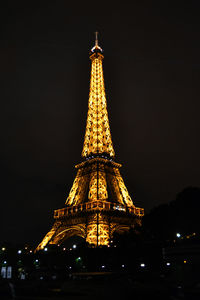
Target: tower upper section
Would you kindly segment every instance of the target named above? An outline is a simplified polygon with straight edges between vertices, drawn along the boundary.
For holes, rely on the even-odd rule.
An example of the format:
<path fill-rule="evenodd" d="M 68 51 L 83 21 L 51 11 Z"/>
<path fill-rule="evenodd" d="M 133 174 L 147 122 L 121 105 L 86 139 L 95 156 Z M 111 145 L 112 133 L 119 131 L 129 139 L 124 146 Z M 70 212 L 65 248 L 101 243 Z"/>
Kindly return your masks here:
<path fill-rule="evenodd" d="M 97 33 L 96 36 L 95 46 L 91 50 L 90 56 L 91 62 L 91 71 L 90 88 L 88 106 L 88 110 L 86 128 L 83 149 L 82 153 L 82 157 L 88 157 L 94 155 L 103 154 L 113 158 L 115 155 L 113 146 L 110 129 L 107 108 L 107 104 L 105 92 L 104 82 L 103 69 L 102 62 L 104 57 L 102 54 L 102 50 L 98 44 Z"/>

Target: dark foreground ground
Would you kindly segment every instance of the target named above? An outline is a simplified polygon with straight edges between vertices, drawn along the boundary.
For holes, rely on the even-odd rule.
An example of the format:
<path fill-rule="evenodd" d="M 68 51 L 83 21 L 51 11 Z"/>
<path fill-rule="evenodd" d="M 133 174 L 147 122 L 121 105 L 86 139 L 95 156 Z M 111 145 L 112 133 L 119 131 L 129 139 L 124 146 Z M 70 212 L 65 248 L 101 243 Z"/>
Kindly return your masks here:
<path fill-rule="evenodd" d="M 200 300 L 200 286 L 197 282 L 194 286 L 182 286 L 165 278 L 155 278 L 152 275 L 137 279 L 127 274 L 103 273 L 87 273 L 83 275 L 76 273 L 66 280 L 58 281 L 43 281 L 45 280 L 32 281 L 24 280 L 8 282 L 10 281 L 1 281 L 0 290 L 0 299 L 2 300 L 6 299 L 29 300 L 44 300 L 48 299 L 52 300 L 77 299 L 130 299 L 138 300 L 149 299 L 151 298 L 155 300 L 157 299 L 162 300 L 168 299 L 175 300 L 177 299 Z"/>

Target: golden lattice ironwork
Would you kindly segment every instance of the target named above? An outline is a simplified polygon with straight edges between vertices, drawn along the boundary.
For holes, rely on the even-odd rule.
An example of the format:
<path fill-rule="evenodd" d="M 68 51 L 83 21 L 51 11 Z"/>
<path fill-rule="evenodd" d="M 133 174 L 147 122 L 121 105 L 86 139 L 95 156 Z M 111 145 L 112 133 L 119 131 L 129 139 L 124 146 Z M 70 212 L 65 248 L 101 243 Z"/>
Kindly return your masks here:
<path fill-rule="evenodd" d="M 113 160 L 115 155 L 112 142 L 108 117 L 107 107 L 104 84 L 102 61 L 103 60 L 102 49 L 99 47 L 97 37 L 94 45 L 91 51 L 90 57 L 92 65 L 91 68 L 91 76 L 86 129 L 82 154 L 83 160 L 80 164 L 76 165 L 77 173 L 65 204 L 65 207 L 54 211 L 54 224 L 52 228 L 46 235 L 35 251 L 43 249 L 48 244 L 60 244 L 66 239 L 74 235 L 84 238 L 90 245 L 99 246 L 103 245 L 108 246 L 112 238 L 115 231 L 122 233 L 130 229 L 135 227 L 136 224 L 141 225 L 141 219 L 144 214 L 144 209 L 135 206 L 129 194 L 119 170 L 121 166 Z"/>
<path fill-rule="evenodd" d="M 110 129 L 107 108 L 107 104 L 105 92 L 103 72 L 102 62 L 103 58 L 102 54 L 98 52 L 93 52 L 90 56 L 92 62 L 91 69 L 91 74 L 90 89 L 88 105 L 88 111 L 86 129 L 84 142 L 82 154 L 83 157 L 87 157 L 94 154 L 101 154 L 105 153 L 110 155 L 110 157 L 114 157 L 115 154 L 112 142 L 111 134 Z"/>

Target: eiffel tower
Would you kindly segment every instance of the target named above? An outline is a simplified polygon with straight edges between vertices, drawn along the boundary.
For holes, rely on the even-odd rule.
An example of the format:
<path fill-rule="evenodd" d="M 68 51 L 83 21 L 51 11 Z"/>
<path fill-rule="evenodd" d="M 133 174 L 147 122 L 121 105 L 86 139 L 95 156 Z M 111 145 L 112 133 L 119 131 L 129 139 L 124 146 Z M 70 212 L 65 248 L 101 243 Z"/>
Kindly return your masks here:
<path fill-rule="evenodd" d="M 113 232 L 123 233 L 136 225 L 141 225 L 141 220 L 144 213 L 144 208 L 135 207 L 122 178 L 119 170 L 122 165 L 114 161 L 115 156 L 110 129 L 107 109 L 102 62 L 104 57 L 103 52 L 98 43 L 97 32 L 96 35 L 95 46 L 90 50 L 91 68 L 91 76 L 86 129 L 82 154 L 83 161 L 75 166 L 77 170 L 77 174 L 75 178 L 64 208 L 58 209 L 54 211 L 54 222 L 53 226 L 43 239 L 36 249 L 36 251 L 41 250 L 48 244 L 55 244 L 59 245 L 65 240 L 73 236 L 78 236 L 83 238 L 92 246 L 96 247 L 104 245 L 108 246 L 113 236 Z"/>

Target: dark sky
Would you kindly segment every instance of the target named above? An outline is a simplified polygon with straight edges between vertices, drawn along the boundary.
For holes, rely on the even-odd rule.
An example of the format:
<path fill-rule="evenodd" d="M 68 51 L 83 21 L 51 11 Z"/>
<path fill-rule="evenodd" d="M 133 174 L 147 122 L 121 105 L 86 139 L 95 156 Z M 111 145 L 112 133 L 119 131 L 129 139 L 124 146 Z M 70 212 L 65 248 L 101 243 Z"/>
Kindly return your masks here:
<path fill-rule="evenodd" d="M 102 2 L 73 4 L 63 0 L 59 1 L 37 2 L 27 1 L 26 6 L 20 6 L 20 1 L 9 2 L 0 9 L 1 34 L 0 47 L 1 92 L 0 129 L 1 144 L 0 151 L 1 181 L 1 224 L 0 241 L 38 243 L 53 223 L 53 210 L 63 206 L 75 176 L 74 165 L 80 162 L 86 120 L 90 73 L 90 64 L 88 53 L 94 42 L 94 31 L 98 30 L 100 43 L 104 51 L 104 74 L 111 130 L 117 161 L 123 163 L 122 175 L 136 206 L 144 207 L 147 212 L 156 205 L 174 200 L 177 193 L 187 186 L 200 186 L 200 146 L 199 133 L 200 91 L 199 87 L 200 71 L 200 22 L 198 1 L 172 1 L 160 1 L 159 5 L 152 5 L 152 1 L 128 4 L 114 1 L 112 6 Z"/>

